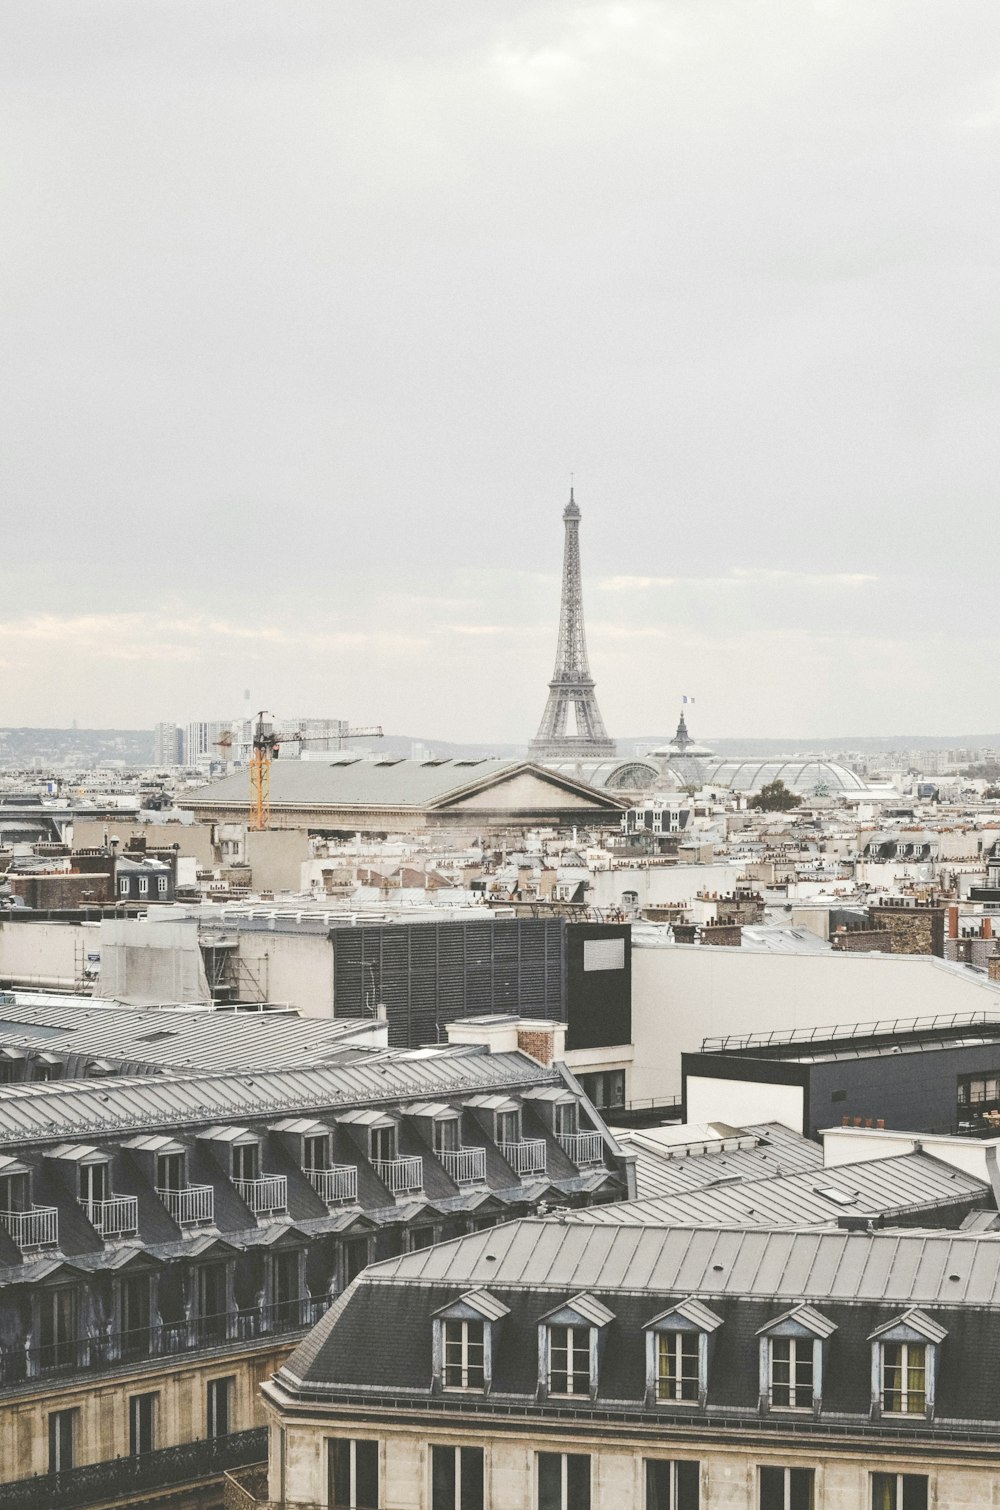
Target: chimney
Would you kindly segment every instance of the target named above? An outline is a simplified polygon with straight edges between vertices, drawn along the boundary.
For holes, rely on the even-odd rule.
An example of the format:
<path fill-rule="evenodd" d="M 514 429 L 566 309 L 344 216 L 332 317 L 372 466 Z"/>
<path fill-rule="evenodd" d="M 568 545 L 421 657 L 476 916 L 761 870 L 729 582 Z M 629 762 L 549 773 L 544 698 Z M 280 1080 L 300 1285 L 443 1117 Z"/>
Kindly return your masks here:
<path fill-rule="evenodd" d="M 948 909 L 948 938 L 957 939 L 959 935 L 959 909 L 957 905 L 951 905 Z"/>

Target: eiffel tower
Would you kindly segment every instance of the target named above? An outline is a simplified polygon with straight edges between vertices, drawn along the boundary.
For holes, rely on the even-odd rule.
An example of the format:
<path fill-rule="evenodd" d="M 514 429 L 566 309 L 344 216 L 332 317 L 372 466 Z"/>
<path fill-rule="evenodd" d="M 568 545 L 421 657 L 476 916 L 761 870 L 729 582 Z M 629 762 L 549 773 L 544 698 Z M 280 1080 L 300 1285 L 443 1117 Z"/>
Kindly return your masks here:
<path fill-rule="evenodd" d="M 570 499 L 563 513 L 565 539 L 560 620 L 555 668 L 549 686 L 549 695 L 537 735 L 529 746 L 529 756 L 541 760 L 559 760 L 576 757 L 614 757 L 617 753 L 614 741 L 608 737 L 596 700 L 594 681 L 590 674 L 584 630 L 579 546 L 580 511 L 571 489 Z"/>

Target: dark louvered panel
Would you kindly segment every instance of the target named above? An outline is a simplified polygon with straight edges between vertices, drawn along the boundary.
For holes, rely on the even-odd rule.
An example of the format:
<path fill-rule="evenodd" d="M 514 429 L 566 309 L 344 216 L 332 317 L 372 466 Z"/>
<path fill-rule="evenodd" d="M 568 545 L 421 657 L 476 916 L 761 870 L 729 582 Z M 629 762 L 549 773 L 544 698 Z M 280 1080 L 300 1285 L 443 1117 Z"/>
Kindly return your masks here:
<path fill-rule="evenodd" d="M 493 1008 L 493 973 L 492 960 L 494 923 L 481 923 L 463 924 L 465 935 L 465 967 L 467 1012 L 471 1015 L 491 1012 Z"/>
<path fill-rule="evenodd" d="M 472 1009 L 467 1007 L 465 964 L 465 925 L 450 923 L 435 926 L 434 931 L 437 939 L 439 968 L 438 985 L 438 1020 L 441 1025 L 469 1014 Z"/>
<path fill-rule="evenodd" d="M 396 1048 L 445 1041 L 445 1024 L 459 1017 L 504 1012 L 560 1020 L 564 1014 L 564 926 L 562 920 L 504 919 L 398 924 L 334 930 L 335 1012 L 339 1015 L 371 1016 L 378 1001 L 386 1005 L 389 1027 L 389 1043 Z"/>
<path fill-rule="evenodd" d="M 410 951 L 409 961 L 410 1025 L 410 1043 L 415 1044 L 432 1044 L 439 1041 L 437 999 L 438 974 L 437 957 L 438 925 L 428 926 L 410 926 L 403 930 L 409 935 Z"/>
<path fill-rule="evenodd" d="M 494 935 L 492 1010 L 500 1012 L 517 1012 L 520 1007 L 519 955 L 518 940 L 520 926 L 517 920 L 498 919 L 493 925 Z"/>

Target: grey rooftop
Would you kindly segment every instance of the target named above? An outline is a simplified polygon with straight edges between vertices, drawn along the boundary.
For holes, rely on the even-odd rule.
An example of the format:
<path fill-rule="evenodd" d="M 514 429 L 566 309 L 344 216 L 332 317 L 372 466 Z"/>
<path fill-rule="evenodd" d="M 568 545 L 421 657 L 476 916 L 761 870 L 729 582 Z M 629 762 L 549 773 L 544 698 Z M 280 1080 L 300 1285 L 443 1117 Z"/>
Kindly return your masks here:
<path fill-rule="evenodd" d="M 478 1285 L 512 1288 L 680 1293 L 702 1297 L 737 1295 L 793 1300 L 827 1299 L 1000 1308 L 1000 1240 L 994 1235 L 917 1232 L 778 1231 L 753 1229 L 664 1228 L 646 1224 L 607 1227 L 526 1218 L 372 1266 L 365 1274 L 366 1283 L 414 1282 L 466 1289 Z"/>

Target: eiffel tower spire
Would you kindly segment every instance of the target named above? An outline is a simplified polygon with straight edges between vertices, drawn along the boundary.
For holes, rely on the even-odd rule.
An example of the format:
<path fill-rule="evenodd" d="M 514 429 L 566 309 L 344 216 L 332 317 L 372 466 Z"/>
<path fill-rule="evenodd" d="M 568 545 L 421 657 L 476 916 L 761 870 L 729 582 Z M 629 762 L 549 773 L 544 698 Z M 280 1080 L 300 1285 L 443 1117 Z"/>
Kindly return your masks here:
<path fill-rule="evenodd" d="M 579 542 L 580 511 L 571 486 L 570 499 L 563 513 L 565 536 L 560 623 L 555 665 L 545 710 L 536 736 L 529 746 L 529 755 L 544 760 L 616 755 L 615 743 L 608 736 L 597 703 L 587 655 L 583 613 Z M 571 712 L 576 722 L 569 723 Z"/>

